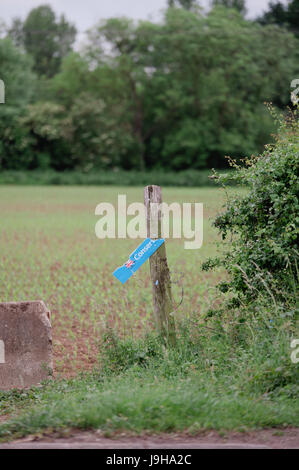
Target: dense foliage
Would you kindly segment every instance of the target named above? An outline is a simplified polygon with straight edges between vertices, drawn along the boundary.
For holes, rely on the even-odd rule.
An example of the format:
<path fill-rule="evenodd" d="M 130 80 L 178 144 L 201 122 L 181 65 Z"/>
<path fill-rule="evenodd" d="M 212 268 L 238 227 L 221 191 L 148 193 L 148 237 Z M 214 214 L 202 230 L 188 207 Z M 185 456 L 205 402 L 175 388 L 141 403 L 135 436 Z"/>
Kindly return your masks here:
<path fill-rule="evenodd" d="M 13 40 L 17 46 L 24 48 L 34 59 L 34 69 L 38 75 L 51 77 L 58 72 L 63 58 L 70 52 L 76 36 L 76 28 L 67 22 L 63 15 L 58 20 L 50 6 L 44 5 L 32 10 L 29 14 L 24 23 L 18 18 L 14 19 L 9 30 L 9 35 Z"/>
<path fill-rule="evenodd" d="M 280 129 L 274 144 L 266 146 L 264 153 L 258 158 L 253 157 L 246 159 L 244 166 L 238 166 L 232 160 L 231 164 L 238 170 L 230 177 L 250 189 L 244 197 L 237 196 L 228 200 L 224 213 L 218 216 L 214 224 L 219 230 L 225 240 L 230 233 L 233 237 L 223 262 L 230 275 L 230 281 L 221 285 L 223 291 L 230 290 L 236 296 L 236 300 L 256 298 L 262 292 L 270 295 L 273 301 L 292 294 L 291 298 L 295 299 L 298 294 L 297 288 L 299 255 L 298 251 L 299 199 L 299 124 L 296 112 L 285 121 L 280 121 Z M 226 179 L 219 177 L 220 181 Z M 207 268 L 210 263 L 205 264 Z"/>
<path fill-rule="evenodd" d="M 299 37 L 299 0 L 288 0 L 286 4 L 276 0 L 277 1 L 270 1 L 269 10 L 264 13 L 259 20 L 261 24 L 276 24 L 282 27 L 285 27 L 292 31 Z"/>
<path fill-rule="evenodd" d="M 0 106 L 0 170 L 29 169 L 77 170 L 87 172 L 97 169 L 143 170 L 148 169 L 176 171 L 226 166 L 225 154 L 236 157 L 260 152 L 274 130 L 274 123 L 264 106 L 264 101 L 272 101 L 274 106 L 283 107 L 289 102 L 291 80 L 298 76 L 298 39 L 284 27 L 265 25 L 246 20 L 243 15 L 244 1 L 217 1 L 210 12 L 202 14 L 195 1 L 170 2 L 161 23 L 146 21 L 134 22 L 126 18 L 114 18 L 102 21 L 91 30 L 79 52 L 72 52 L 76 30 L 63 17 L 58 18 L 49 6 L 41 6 L 31 11 L 25 21 L 15 19 L 4 39 L 0 39 L 0 78 L 4 80 L 7 89 L 6 104 Z"/>

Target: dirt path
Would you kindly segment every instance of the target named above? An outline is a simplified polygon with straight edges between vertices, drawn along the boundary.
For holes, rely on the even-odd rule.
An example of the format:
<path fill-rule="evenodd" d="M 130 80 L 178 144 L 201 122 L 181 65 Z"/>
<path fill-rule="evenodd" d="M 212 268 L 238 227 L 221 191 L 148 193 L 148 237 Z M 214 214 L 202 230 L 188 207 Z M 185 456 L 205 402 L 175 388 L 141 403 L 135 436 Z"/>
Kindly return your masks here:
<path fill-rule="evenodd" d="M 102 437 L 98 432 L 74 432 L 66 438 L 48 437 L 37 437 L 31 436 L 21 440 L 9 443 L 0 444 L 0 449 L 225 449 L 287 449 L 294 448 L 299 449 L 299 428 L 293 429 L 294 428 L 281 430 L 274 429 L 241 433 L 227 433 L 225 437 L 220 437 L 218 433 L 214 432 L 207 433 L 194 437 L 179 434 L 152 436 L 129 437 L 125 435 L 119 435 L 114 438 L 108 438 Z"/>

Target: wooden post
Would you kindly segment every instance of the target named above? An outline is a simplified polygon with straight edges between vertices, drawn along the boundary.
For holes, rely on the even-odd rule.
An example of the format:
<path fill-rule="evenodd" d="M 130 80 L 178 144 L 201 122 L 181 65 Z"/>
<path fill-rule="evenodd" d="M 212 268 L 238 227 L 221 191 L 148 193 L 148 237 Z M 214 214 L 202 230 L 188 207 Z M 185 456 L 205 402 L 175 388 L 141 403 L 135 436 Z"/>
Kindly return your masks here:
<path fill-rule="evenodd" d="M 174 306 L 171 288 L 171 283 L 170 274 L 167 262 L 165 242 L 163 243 L 155 253 L 149 258 L 153 297 L 154 312 L 156 320 L 157 331 L 163 336 L 168 344 L 174 345 L 176 341 L 175 322 L 173 315 L 174 310 Z M 144 200 L 146 209 L 147 225 L 147 236 L 153 239 L 162 238 L 162 221 L 160 204 L 162 203 L 162 198 L 161 187 L 153 185 L 144 188 Z"/>

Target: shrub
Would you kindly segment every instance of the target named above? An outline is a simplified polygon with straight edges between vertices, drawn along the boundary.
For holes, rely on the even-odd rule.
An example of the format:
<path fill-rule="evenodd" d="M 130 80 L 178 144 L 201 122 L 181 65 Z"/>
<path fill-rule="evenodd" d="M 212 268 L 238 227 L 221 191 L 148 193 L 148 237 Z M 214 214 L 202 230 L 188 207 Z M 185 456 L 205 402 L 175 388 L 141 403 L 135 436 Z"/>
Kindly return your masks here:
<path fill-rule="evenodd" d="M 241 166 L 229 158 L 230 163 L 236 170 L 227 177 L 215 175 L 216 179 L 225 185 L 228 178 L 233 179 L 236 183 L 247 186 L 249 190 L 245 195 L 228 198 L 224 212 L 217 217 L 214 224 L 219 230 L 224 241 L 230 235 L 232 240 L 222 259 L 210 260 L 202 267 L 207 269 L 218 264 L 224 265 L 230 276 L 230 281 L 220 284 L 220 290 L 232 292 L 235 304 L 239 304 L 241 300 L 246 301 L 256 298 L 262 293 L 279 298 L 293 294 L 297 295 L 298 277 L 298 236 L 299 208 L 298 194 L 299 152 L 299 124 L 296 111 L 289 114 L 286 119 L 279 118 L 279 132 L 273 144 L 266 146 L 263 154 L 258 157 L 253 156 L 245 160 Z"/>

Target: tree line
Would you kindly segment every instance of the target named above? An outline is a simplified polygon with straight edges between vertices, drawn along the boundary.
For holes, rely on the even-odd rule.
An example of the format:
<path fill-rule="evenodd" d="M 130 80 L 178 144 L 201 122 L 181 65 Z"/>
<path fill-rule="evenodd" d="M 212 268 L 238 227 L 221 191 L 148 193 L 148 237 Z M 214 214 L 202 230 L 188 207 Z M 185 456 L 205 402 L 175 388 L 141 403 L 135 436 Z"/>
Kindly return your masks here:
<path fill-rule="evenodd" d="M 271 101 L 274 107 L 283 108 L 289 103 L 291 79 L 299 78 L 298 62 L 299 41 L 298 0 L 293 0 L 286 6 L 279 3 L 271 3 L 268 11 L 261 17 L 253 21 L 245 18 L 246 6 L 243 0 L 215 0 L 210 11 L 204 14 L 195 0 L 169 0 L 161 22 L 141 21 L 136 22 L 126 17 L 102 20 L 88 31 L 83 43 L 74 49 L 77 30 L 64 16 L 58 17 L 49 5 L 43 5 L 32 10 L 24 21 L 16 17 L 9 26 L 0 28 L 0 77 L 6 85 L 6 103 L 0 106 L 0 170 L 10 169 L 27 170 L 51 168 L 60 171 L 77 169 L 87 172 L 97 169 L 143 170 L 149 169 L 174 171 L 226 166 L 226 154 L 237 158 L 260 152 L 276 127 L 264 104 Z"/>

